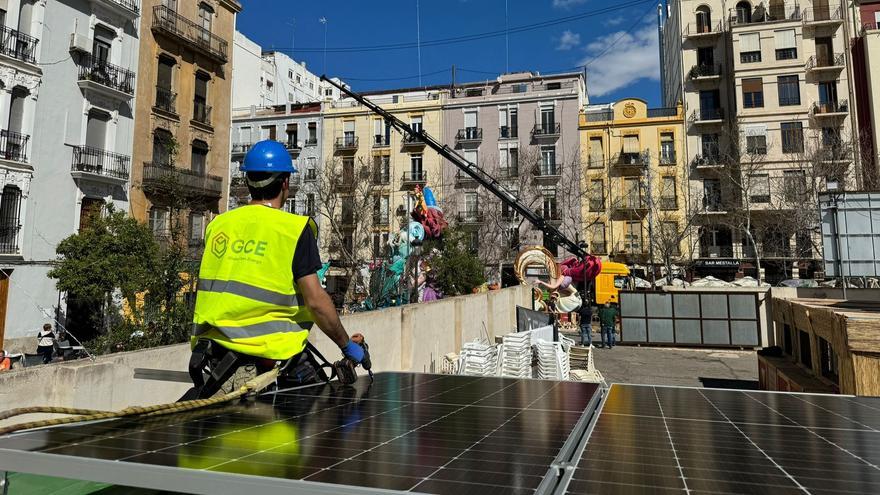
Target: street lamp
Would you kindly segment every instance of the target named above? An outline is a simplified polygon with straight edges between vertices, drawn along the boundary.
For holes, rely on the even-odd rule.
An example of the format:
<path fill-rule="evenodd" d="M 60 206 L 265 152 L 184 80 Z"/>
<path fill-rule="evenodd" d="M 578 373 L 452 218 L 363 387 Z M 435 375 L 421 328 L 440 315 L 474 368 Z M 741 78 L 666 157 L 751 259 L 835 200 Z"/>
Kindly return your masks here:
<path fill-rule="evenodd" d="M 836 178 L 826 177 L 826 190 L 829 194 L 829 205 L 832 215 L 832 226 L 834 235 L 836 252 L 834 258 L 842 284 L 842 291 L 844 300 L 847 300 L 847 293 L 846 280 L 843 271 L 843 263 L 840 236 L 838 228 L 839 224 L 838 219 L 838 200 L 841 192 L 839 183 Z"/>

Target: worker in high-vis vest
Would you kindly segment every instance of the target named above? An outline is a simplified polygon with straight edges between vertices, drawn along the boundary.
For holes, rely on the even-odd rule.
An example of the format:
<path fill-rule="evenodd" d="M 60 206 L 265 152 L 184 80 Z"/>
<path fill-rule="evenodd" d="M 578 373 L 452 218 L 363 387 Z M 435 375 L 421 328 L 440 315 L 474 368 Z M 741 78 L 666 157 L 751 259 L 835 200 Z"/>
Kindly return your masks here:
<path fill-rule="evenodd" d="M 254 365 L 259 373 L 281 365 L 289 376 L 298 377 L 301 382 L 313 381 L 316 364 L 313 359 L 304 359 L 309 332 L 314 323 L 341 349 L 344 358 L 360 364 L 364 356 L 364 349 L 350 339 L 339 318 L 331 299 L 322 286 L 316 274 L 322 266 L 318 250 L 316 224 L 310 217 L 284 212 L 282 208 L 288 197 L 290 175 L 296 172 L 287 148 L 273 140 L 257 142 L 247 153 L 241 166 L 251 198 L 249 204 L 218 215 L 207 226 L 205 248 L 200 267 L 194 317 L 190 374 L 195 386 L 182 399 L 211 397 L 242 365 Z"/>

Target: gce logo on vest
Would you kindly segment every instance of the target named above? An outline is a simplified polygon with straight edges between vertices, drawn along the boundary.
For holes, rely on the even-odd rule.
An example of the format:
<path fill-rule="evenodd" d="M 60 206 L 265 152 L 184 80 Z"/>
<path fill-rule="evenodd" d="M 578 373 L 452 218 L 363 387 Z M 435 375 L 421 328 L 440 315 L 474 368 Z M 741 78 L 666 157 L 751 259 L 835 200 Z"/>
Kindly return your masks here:
<path fill-rule="evenodd" d="M 213 238 L 211 245 L 211 250 L 214 255 L 219 258 L 224 256 L 229 249 L 234 253 L 239 254 L 253 254 L 257 256 L 264 256 L 268 244 L 266 241 L 244 240 L 239 239 L 231 240 L 225 233 L 221 232 Z"/>

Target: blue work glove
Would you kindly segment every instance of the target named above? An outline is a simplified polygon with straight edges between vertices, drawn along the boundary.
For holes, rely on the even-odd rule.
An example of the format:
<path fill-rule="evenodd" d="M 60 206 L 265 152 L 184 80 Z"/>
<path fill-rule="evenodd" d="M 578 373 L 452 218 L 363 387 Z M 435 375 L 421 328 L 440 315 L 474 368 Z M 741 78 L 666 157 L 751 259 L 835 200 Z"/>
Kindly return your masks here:
<path fill-rule="evenodd" d="M 349 359 L 357 363 L 361 363 L 364 357 L 364 351 L 362 347 L 358 344 L 351 340 L 350 339 L 345 346 L 341 348 L 344 357 Z"/>

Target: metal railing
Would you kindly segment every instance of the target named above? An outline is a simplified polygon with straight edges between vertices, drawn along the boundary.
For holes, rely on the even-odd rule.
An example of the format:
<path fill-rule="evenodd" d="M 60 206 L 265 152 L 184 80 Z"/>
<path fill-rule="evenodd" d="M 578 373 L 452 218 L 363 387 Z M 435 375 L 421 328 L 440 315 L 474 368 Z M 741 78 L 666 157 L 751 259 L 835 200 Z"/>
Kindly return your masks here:
<path fill-rule="evenodd" d="M 138 0 L 103 0 L 106 2 L 118 5 L 136 14 L 140 14 L 140 4 Z"/>
<path fill-rule="evenodd" d="M 459 170 L 456 174 L 455 178 L 457 183 L 461 184 L 470 183 L 476 183 L 476 179 L 471 176 L 463 171 Z"/>
<path fill-rule="evenodd" d="M 562 167 L 561 164 L 553 163 L 541 163 L 535 167 L 535 176 L 539 178 L 557 178 L 561 176 Z"/>
<path fill-rule="evenodd" d="M 483 211 L 478 209 L 474 209 L 464 208 L 457 213 L 457 221 L 461 223 L 467 223 L 472 224 L 483 223 L 485 217 Z"/>
<path fill-rule="evenodd" d="M 752 24 L 800 21 L 803 17 L 803 12 L 799 4 L 792 2 L 787 2 L 780 4 L 774 3 L 772 4 L 762 3 L 755 6 L 756 7 L 747 13 L 736 9 L 730 9 L 730 13 L 729 22 L 731 26 L 747 25 Z"/>
<path fill-rule="evenodd" d="M 549 124 L 540 123 L 536 124 L 533 128 L 532 133 L 533 137 L 544 137 L 559 136 L 561 131 L 561 126 L 559 122 L 554 123 L 547 123 Z"/>
<path fill-rule="evenodd" d="M 130 157 L 128 156 L 88 146 L 77 146 L 73 148 L 73 154 L 72 171 L 81 172 L 85 172 L 103 176 L 125 180 L 129 179 L 130 161 Z"/>
<path fill-rule="evenodd" d="M 357 149 L 359 141 L 357 136 L 344 136 L 342 137 L 337 137 L 335 141 L 334 147 L 336 150 Z"/>
<path fill-rule="evenodd" d="M 176 114 L 176 100 L 177 94 L 169 88 L 165 88 L 160 86 L 156 86 L 156 99 L 154 107 L 163 111 Z"/>
<path fill-rule="evenodd" d="M 684 37 L 720 34 L 723 30 L 723 23 L 720 21 L 715 24 L 690 23 L 686 25 L 682 33 Z"/>
<path fill-rule="evenodd" d="M 28 162 L 27 152 L 29 135 L 7 130 L 0 130 L 0 158 L 13 161 L 24 163 Z"/>
<path fill-rule="evenodd" d="M 606 110 L 608 111 L 590 112 L 585 113 L 585 118 L 587 122 L 600 122 L 609 121 L 613 120 L 614 116 L 613 110 Z"/>
<path fill-rule="evenodd" d="M 725 204 L 721 199 L 704 197 L 702 200 L 703 211 L 708 212 L 723 212 L 728 210 Z"/>
<path fill-rule="evenodd" d="M 729 258 L 733 257 L 733 245 L 717 246 L 706 246 L 701 244 L 699 248 L 700 258 Z"/>
<path fill-rule="evenodd" d="M 601 212 L 605 210 L 605 204 L 604 199 L 600 198 L 589 198 L 589 210 L 592 212 Z"/>
<path fill-rule="evenodd" d="M 373 143 L 373 147 L 379 148 L 386 147 L 390 147 L 390 137 L 385 137 L 387 136 L 379 134 L 374 136 Z"/>
<path fill-rule="evenodd" d="M 7 56 L 33 64 L 36 63 L 35 58 L 36 47 L 39 40 L 36 38 L 5 26 L 0 26 L 0 53 Z"/>
<path fill-rule="evenodd" d="M 659 163 L 662 165 L 673 165 L 677 163 L 676 155 L 673 151 L 672 153 L 661 153 L 660 156 Z"/>
<path fill-rule="evenodd" d="M 388 226 L 390 223 L 390 217 L 389 213 L 385 212 L 386 213 L 373 213 L 372 218 L 374 226 Z"/>
<path fill-rule="evenodd" d="M 708 167 L 721 165 L 720 153 L 709 153 L 701 155 L 696 155 L 692 161 L 692 166 L 697 167 Z"/>
<path fill-rule="evenodd" d="M 669 196 L 665 197 L 661 196 L 659 199 L 659 205 L 660 209 L 669 210 L 673 210 L 678 209 L 677 197 L 673 196 Z"/>
<path fill-rule="evenodd" d="M 817 23 L 833 21 L 837 22 L 843 20 L 841 6 L 835 7 L 826 6 L 817 8 L 805 9 L 803 13 L 803 21 L 805 24 L 812 23 Z"/>
<path fill-rule="evenodd" d="M 640 153 L 630 153 L 620 152 L 612 157 L 612 164 L 619 167 L 629 168 L 633 167 L 642 168 L 647 164 L 643 161 Z"/>
<path fill-rule="evenodd" d="M 775 52 L 776 56 L 776 60 L 792 60 L 797 59 L 798 54 L 797 53 L 797 48 L 784 48 L 780 49 L 776 49 Z"/>
<path fill-rule="evenodd" d="M 247 142 L 249 143 L 232 143 L 232 153 L 239 154 L 243 154 L 247 152 L 254 143 Z"/>
<path fill-rule="evenodd" d="M 378 185 L 390 185 L 390 173 L 379 171 L 374 171 L 371 177 L 373 184 Z"/>
<path fill-rule="evenodd" d="M 499 139 L 514 139 L 518 137 L 518 130 L 517 126 L 499 126 Z"/>
<path fill-rule="evenodd" d="M 310 137 L 305 140 L 304 145 L 307 146 L 316 146 L 317 144 L 317 137 Z"/>
<path fill-rule="evenodd" d="M 482 140 L 482 128 L 476 127 L 468 127 L 457 130 L 456 139 L 457 142 L 478 141 Z"/>
<path fill-rule="evenodd" d="M 722 120 L 724 119 L 724 112 L 723 108 L 708 108 L 706 109 L 695 110 L 692 114 L 690 120 L 695 122 Z"/>
<path fill-rule="evenodd" d="M 179 168 L 168 165 L 149 162 L 144 164 L 143 179 L 143 187 L 149 190 L 151 189 L 157 192 L 172 192 L 179 187 L 182 192 L 194 195 L 218 198 L 222 196 L 223 184 L 222 177 L 199 173 L 188 169 Z"/>
<path fill-rule="evenodd" d="M 410 134 L 405 134 L 402 139 L 402 146 L 420 146 L 425 144 L 423 140 L 418 135 Z"/>
<path fill-rule="evenodd" d="M 696 65 L 692 67 L 689 74 L 692 79 L 701 78 L 717 77 L 721 75 L 721 70 L 722 70 L 720 65 L 704 65 Z"/>
<path fill-rule="evenodd" d="M 224 63 L 227 62 L 227 41 L 212 33 L 208 30 L 179 14 L 175 10 L 163 5 L 158 5 L 153 8 L 153 17 L 152 28 L 172 35 L 189 43 L 205 53 Z"/>
<path fill-rule="evenodd" d="M 284 145 L 287 150 L 290 151 L 299 151 L 301 150 L 301 146 L 299 144 L 296 140 L 285 140 L 281 141 L 277 141 Z"/>
<path fill-rule="evenodd" d="M 427 172 L 423 171 L 404 171 L 402 178 L 402 182 L 407 183 L 423 183 L 427 182 Z"/>
<path fill-rule="evenodd" d="M 590 252 L 596 254 L 607 254 L 607 246 L 605 242 L 591 242 L 589 248 L 590 246 Z"/>
<path fill-rule="evenodd" d="M 126 69 L 96 58 L 90 55 L 83 55 L 79 61 L 79 74 L 78 76 L 80 81 L 91 81 L 122 92 L 130 95 L 134 95 L 134 84 L 135 74 L 133 71 Z"/>
<path fill-rule="evenodd" d="M 20 250 L 19 247 L 19 232 L 21 228 L 21 225 L 8 225 L 0 224 L 0 254 L 18 254 Z"/>
<path fill-rule="evenodd" d="M 844 113 L 848 112 L 848 100 L 841 100 L 838 102 L 820 102 L 814 103 L 811 109 L 811 113 L 814 115 L 820 115 Z"/>
<path fill-rule="evenodd" d="M 211 119 L 212 107 L 201 101 L 194 101 L 193 114 L 192 120 L 206 125 L 211 125 Z"/>
<path fill-rule="evenodd" d="M 500 172 L 501 178 L 508 179 L 515 178 L 519 176 L 519 170 L 517 166 L 512 167 L 501 167 Z"/>
<path fill-rule="evenodd" d="M 658 108 L 651 108 L 647 109 L 647 117 L 650 118 L 675 117 L 678 116 L 678 109 L 675 107 L 660 107 Z"/>
<path fill-rule="evenodd" d="M 829 162 L 839 162 L 852 160 L 852 151 L 849 147 L 838 145 L 832 145 L 830 146 L 823 146 L 819 148 L 818 153 L 820 161 Z"/>
<path fill-rule="evenodd" d="M 822 56 L 822 57 L 815 55 L 809 58 L 806 64 L 806 70 L 821 69 L 825 68 L 842 69 L 845 65 L 844 53 L 837 53 L 830 56 Z"/>

